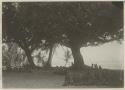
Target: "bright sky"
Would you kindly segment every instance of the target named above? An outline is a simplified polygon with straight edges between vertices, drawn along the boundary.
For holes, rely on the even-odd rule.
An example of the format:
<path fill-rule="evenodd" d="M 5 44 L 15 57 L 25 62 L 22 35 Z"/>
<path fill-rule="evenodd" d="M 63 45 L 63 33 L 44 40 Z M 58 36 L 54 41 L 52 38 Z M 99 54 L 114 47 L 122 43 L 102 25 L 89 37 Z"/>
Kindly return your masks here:
<path fill-rule="evenodd" d="M 83 56 L 85 64 L 92 66 L 90 65 L 92 64 L 97 64 L 102 66 L 102 68 L 118 69 L 122 69 L 124 68 L 123 64 L 124 65 L 123 48 L 123 44 L 124 43 L 120 44 L 119 43 L 115 41 L 113 42 L 109 42 L 111 43 L 104 44 L 100 46 L 94 47 L 87 47 L 81 48 L 81 52 Z M 53 57 L 52 65 L 55 66 L 61 66 L 65 65 L 64 56 L 64 52 L 65 52 L 67 48 L 65 47 L 61 48 L 63 47 L 58 47 L 56 50 L 56 51 Z M 71 62 L 73 62 L 73 58 L 72 58 L 68 61 L 70 61 L 69 64 L 70 66 Z"/>

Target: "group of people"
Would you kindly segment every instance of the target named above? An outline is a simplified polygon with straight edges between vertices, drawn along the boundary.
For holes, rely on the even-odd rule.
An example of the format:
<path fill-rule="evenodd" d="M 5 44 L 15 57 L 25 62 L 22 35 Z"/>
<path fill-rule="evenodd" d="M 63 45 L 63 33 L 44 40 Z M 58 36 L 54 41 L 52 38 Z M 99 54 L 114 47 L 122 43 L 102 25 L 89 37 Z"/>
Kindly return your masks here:
<path fill-rule="evenodd" d="M 102 69 L 101 65 L 93 64 L 92 63 L 92 67 L 91 65 L 92 69 Z"/>

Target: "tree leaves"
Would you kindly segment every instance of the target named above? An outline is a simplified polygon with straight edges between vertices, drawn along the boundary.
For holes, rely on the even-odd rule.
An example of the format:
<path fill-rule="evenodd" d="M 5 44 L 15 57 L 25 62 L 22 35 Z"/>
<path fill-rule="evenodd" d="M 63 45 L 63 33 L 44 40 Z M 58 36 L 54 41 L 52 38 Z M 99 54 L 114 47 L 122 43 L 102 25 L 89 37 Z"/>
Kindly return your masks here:
<path fill-rule="evenodd" d="M 73 42 L 80 45 L 81 46 L 87 46 L 88 41 L 91 45 L 95 43 L 93 42 L 102 43 L 109 42 L 109 41 L 118 39 L 123 38 L 123 31 L 119 32 L 120 29 L 123 28 L 123 10 L 121 4 L 120 6 L 121 8 L 116 7 L 118 4 L 115 3 L 115 5 L 110 2 L 57 2 L 53 3 L 49 2 L 44 3 L 44 2 L 40 3 L 36 3 L 28 2 L 30 3 L 19 2 L 18 4 L 8 3 L 3 3 L 3 33 L 5 32 L 7 33 L 2 35 L 7 36 L 11 36 L 7 39 L 10 39 L 10 37 L 14 40 L 20 42 L 24 42 L 29 46 L 31 46 L 35 44 L 35 46 L 39 46 L 41 42 L 41 40 L 46 40 L 46 43 L 60 43 L 65 45 L 71 43 L 69 42 Z M 64 40 L 64 36 L 63 38 L 64 33 L 67 36 Z M 105 33 L 108 33 L 106 37 L 104 37 Z"/>

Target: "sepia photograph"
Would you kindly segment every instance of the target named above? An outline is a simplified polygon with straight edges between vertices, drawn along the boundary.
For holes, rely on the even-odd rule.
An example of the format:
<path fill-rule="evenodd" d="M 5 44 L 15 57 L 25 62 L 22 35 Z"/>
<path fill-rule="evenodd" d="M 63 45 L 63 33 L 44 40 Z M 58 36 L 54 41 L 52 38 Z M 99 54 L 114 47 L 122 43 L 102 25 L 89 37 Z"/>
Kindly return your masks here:
<path fill-rule="evenodd" d="M 124 88 L 124 22 L 124 2 L 122 1 L 59 1 L 54 2 L 50 1 L 44 1 L 40 2 L 36 1 L 32 2 L 18 2 L 2 2 L 2 64 L 2 89 L 9 89 L 14 88 L 18 89 L 22 88 L 31 89 L 41 89 L 54 88 L 58 89 L 85 88 Z"/>

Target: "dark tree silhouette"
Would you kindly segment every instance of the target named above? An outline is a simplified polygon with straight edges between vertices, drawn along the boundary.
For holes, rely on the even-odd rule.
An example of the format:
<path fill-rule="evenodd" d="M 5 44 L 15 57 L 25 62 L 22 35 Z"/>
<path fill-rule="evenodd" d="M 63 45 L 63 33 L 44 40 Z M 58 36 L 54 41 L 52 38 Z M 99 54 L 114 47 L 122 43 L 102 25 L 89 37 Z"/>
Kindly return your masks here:
<path fill-rule="evenodd" d="M 38 43 L 42 43 L 42 41 L 38 39 L 35 35 L 37 34 L 31 30 L 32 26 L 32 24 L 28 23 L 31 19 L 33 17 L 29 17 L 29 19 L 26 14 L 25 16 L 27 9 L 25 8 L 24 10 L 24 7 L 19 3 L 3 3 L 3 7 L 2 12 L 3 12 L 2 17 L 3 20 L 2 21 L 3 25 L 2 23 L 3 31 L 2 29 L 3 33 L 3 42 L 14 42 L 16 43 L 24 50 L 29 62 L 32 67 L 36 66 L 35 65 L 32 59 L 31 55 L 33 51 L 36 47 L 42 45 Z"/>
<path fill-rule="evenodd" d="M 53 55 L 54 44 L 50 44 L 49 50 L 50 48 L 49 53 L 48 60 L 45 66 L 46 68 L 50 68 L 51 66 L 52 59 Z"/>
<path fill-rule="evenodd" d="M 113 3 L 105 2 L 99 3 L 99 2 L 97 3 L 76 3 L 69 5 L 68 5 L 66 9 L 69 14 L 66 14 L 65 15 L 67 21 L 66 23 L 65 21 L 65 26 L 66 26 L 65 30 L 65 34 L 68 38 L 69 42 L 70 49 L 71 48 L 74 59 L 74 64 L 76 68 L 82 68 L 84 63 L 80 52 L 80 48 L 83 47 L 90 45 L 97 45 L 105 43 L 113 40 L 117 40 L 121 38 L 122 34 L 123 34 L 121 28 L 123 28 L 123 10 L 116 7 L 111 4 Z M 67 18 L 66 16 L 67 15 Z"/>
<path fill-rule="evenodd" d="M 72 2 L 68 3 L 64 2 L 65 3 L 47 3 L 43 5 L 41 3 L 40 6 L 45 6 L 41 8 L 44 8 L 45 10 L 43 13 L 45 14 L 45 18 L 43 19 L 42 20 L 47 23 L 46 24 L 47 29 L 47 34 L 49 35 L 50 39 L 59 41 L 65 45 L 71 48 L 72 53 L 74 58 L 74 64 L 75 68 L 80 68 L 84 67 L 84 61 L 80 52 L 80 48 L 83 47 L 85 47 L 91 45 L 98 45 L 115 40 L 121 40 L 119 39 L 123 38 L 123 8 L 120 8 L 110 2 L 78 2 L 76 3 Z"/>
<path fill-rule="evenodd" d="M 34 45 L 36 49 L 36 44 L 41 45 L 41 40 L 45 40 L 46 41 L 45 45 L 52 45 L 57 42 L 64 45 L 69 47 L 71 49 L 74 60 L 74 67 L 77 68 L 83 68 L 84 66 L 84 61 L 80 52 L 80 47 L 85 47 L 91 45 L 98 45 L 115 40 L 121 40 L 122 37 L 123 39 L 123 8 L 121 5 L 119 9 L 119 7 L 111 2 L 56 2 L 54 3 L 48 2 L 44 3 L 21 3 L 20 7 L 21 6 L 20 10 L 16 9 L 18 12 L 17 11 L 15 16 L 14 9 L 10 5 L 9 9 L 5 10 L 3 14 L 3 28 L 6 32 L 6 27 L 10 27 L 7 30 L 8 37 L 11 33 L 11 37 L 25 49 L 25 52 L 29 52 L 26 55 L 31 57 L 31 52 L 29 48 L 33 47 Z M 32 63 L 30 60 L 31 58 L 28 60 Z"/>

